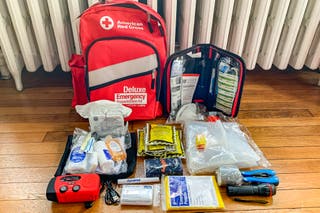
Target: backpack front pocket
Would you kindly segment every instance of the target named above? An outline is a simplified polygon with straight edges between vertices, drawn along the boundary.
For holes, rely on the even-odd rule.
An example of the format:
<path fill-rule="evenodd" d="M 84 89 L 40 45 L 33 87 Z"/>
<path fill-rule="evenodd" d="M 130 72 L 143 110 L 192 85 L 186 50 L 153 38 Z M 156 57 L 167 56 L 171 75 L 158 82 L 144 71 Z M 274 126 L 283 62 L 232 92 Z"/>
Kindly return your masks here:
<path fill-rule="evenodd" d="M 155 118 L 158 113 L 159 106 L 159 86 L 160 82 L 159 65 L 159 57 L 156 49 L 150 44 L 142 40 L 131 38 L 104 38 L 94 41 L 88 48 L 86 58 L 87 65 L 86 70 L 87 93 L 90 101 L 105 99 L 118 102 L 132 109 L 132 113 L 127 120 L 144 119 L 150 119 Z"/>

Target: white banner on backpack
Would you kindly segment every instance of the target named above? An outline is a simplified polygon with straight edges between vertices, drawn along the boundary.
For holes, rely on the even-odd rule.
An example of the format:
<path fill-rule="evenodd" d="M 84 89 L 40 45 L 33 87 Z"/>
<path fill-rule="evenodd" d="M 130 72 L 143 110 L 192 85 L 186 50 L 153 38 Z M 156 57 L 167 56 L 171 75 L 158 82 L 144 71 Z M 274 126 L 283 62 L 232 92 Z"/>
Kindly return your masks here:
<path fill-rule="evenodd" d="M 152 55 L 147 56 L 130 60 L 120 63 L 108 66 L 94 70 L 89 71 L 88 75 L 89 79 L 89 87 L 93 87 L 119 79 L 124 78 L 128 76 L 139 74 L 156 69 L 158 66 L 158 62 L 156 54 L 152 54 Z"/>

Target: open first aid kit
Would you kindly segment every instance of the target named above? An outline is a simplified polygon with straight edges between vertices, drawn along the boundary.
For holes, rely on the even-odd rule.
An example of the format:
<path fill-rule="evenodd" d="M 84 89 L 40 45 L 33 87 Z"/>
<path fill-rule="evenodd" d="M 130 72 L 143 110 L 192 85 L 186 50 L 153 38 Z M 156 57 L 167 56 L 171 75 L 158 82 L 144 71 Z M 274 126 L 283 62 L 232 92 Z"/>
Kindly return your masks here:
<path fill-rule="evenodd" d="M 168 59 L 165 66 L 162 92 L 161 96 L 164 110 L 169 113 L 173 121 L 192 103 L 200 103 L 206 106 L 208 111 L 219 111 L 230 117 L 236 117 L 239 109 L 242 91 L 245 75 L 245 64 L 241 57 L 232 53 L 210 44 L 199 44 L 171 55 Z"/>
<path fill-rule="evenodd" d="M 79 35 L 80 39 L 82 55 L 73 55 L 69 63 L 71 69 L 74 92 L 72 104 L 73 106 L 85 104 L 89 102 L 103 99 L 118 102 L 132 109 L 132 113 L 126 120 L 139 120 L 152 119 L 162 114 L 162 109 L 159 102 L 162 74 L 166 58 L 166 31 L 163 20 L 159 14 L 146 5 L 135 1 L 117 1 L 112 3 L 95 4 L 81 14 L 80 19 Z"/>

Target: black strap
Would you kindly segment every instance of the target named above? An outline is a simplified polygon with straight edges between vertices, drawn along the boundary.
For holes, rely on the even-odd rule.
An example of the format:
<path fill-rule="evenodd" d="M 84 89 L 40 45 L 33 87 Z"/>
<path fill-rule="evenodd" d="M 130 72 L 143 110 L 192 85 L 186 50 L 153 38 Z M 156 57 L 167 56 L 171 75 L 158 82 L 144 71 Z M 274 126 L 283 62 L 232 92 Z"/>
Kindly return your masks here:
<path fill-rule="evenodd" d="M 267 204 L 270 203 L 266 200 L 259 200 L 247 199 L 237 198 L 233 198 L 234 201 L 241 202 L 245 202 L 256 203 L 263 204 Z"/>

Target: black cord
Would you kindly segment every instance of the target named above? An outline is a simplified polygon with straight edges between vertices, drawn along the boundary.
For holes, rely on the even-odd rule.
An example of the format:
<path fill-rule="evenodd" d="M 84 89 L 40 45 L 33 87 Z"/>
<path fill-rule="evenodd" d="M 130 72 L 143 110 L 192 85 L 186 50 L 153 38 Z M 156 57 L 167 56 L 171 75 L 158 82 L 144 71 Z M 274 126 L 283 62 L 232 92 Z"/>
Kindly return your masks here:
<path fill-rule="evenodd" d="M 111 181 L 107 181 L 105 184 L 106 186 L 105 203 L 108 205 L 115 205 L 119 204 L 120 200 L 120 196 L 117 191 L 113 188 L 112 183 Z"/>
<path fill-rule="evenodd" d="M 237 198 L 233 198 L 234 201 L 243 202 L 257 203 L 262 204 L 268 204 L 269 202 L 265 200 L 259 200 L 247 199 Z"/>

